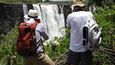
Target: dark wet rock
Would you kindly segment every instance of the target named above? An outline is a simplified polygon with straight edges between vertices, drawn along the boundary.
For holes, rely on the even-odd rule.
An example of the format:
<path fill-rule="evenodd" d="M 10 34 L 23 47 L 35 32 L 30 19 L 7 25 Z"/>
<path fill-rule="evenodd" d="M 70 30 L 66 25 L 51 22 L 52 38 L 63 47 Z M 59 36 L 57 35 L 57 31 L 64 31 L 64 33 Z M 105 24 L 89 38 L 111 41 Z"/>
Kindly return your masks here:
<path fill-rule="evenodd" d="M 14 27 L 17 22 L 23 20 L 22 16 L 23 18 L 23 6 L 20 4 L 12 4 L 0 3 L 0 34 L 7 34 L 7 32 L 8 32 Z"/>

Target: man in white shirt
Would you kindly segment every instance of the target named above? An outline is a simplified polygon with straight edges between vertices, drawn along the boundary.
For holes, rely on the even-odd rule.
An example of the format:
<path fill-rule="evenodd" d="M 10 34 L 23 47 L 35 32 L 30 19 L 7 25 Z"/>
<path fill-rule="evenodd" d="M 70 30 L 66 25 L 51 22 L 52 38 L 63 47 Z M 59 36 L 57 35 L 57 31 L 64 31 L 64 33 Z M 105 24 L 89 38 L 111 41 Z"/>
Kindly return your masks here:
<path fill-rule="evenodd" d="M 39 18 L 37 10 L 30 9 L 28 13 L 29 14 L 24 16 L 25 20 L 23 20 L 27 23 L 29 24 L 27 25 L 30 25 L 35 22 L 39 22 L 40 23 L 36 26 L 35 33 L 35 37 L 37 43 L 40 39 L 41 41 L 41 38 L 45 40 L 48 40 L 49 38 L 49 37 L 43 24 L 41 23 L 40 22 L 40 16 Z M 30 57 L 23 57 L 24 61 L 24 65 L 56 65 L 54 63 L 48 56 L 44 51 L 42 42 L 40 42 L 36 44 L 39 45 L 35 55 Z"/>
<path fill-rule="evenodd" d="M 67 25 L 67 27 L 70 27 L 71 28 L 70 43 L 69 51 L 67 60 L 67 64 L 70 65 L 80 65 L 78 64 L 85 65 L 92 65 L 92 52 L 88 50 L 84 47 L 84 44 L 87 42 L 83 42 L 83 37 L 87 32 L 84 34 L 83 31 L 83 27 L 86 23 L 89 15 L 93 15 L 91 14 L 93 13 L 85 11 L 86 7 L 85 4 L 84 4 L 80 2 L 76 4 L 71 6 L 73 7 L 73 12 L 69 14 L 66 21 Z"/>

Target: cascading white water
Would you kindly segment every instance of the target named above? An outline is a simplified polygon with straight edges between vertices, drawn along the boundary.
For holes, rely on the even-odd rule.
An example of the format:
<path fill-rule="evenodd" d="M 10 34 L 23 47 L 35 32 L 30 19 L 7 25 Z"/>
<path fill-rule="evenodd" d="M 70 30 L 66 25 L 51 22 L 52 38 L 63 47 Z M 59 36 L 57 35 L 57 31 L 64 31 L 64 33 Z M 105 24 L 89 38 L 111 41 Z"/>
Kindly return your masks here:
<path fill-rule="evenodd" d="M 48 32 L 50 38 L 49 39 L 49 40 L 53 40 L 55 36 L 56 37 L 63 37 L 65 34 L 64 28 L 65 26 L 64 19 L 63 8 L 60 7 L 61 11 L 59 14 L 59 7 L 55 4 L 33 4 L 34 9 L 38 10 L 40 17 L 41 15 L 41 20 L 42 22 L 45 26 Z"/>
<path fill-rule="evenodd" d="M 24 15 L 28 13 L 28 9 L 26 4 L 24 4 L 23 7 Z"/>

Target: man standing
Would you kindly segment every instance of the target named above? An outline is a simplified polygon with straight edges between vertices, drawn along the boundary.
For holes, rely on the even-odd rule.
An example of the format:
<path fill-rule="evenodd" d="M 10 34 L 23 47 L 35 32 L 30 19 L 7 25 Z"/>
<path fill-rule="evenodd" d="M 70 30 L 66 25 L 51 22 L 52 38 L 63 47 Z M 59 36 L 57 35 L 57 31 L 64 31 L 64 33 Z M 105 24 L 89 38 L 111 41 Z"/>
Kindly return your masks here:
<path fill-rule="evenodd" d="M 75 3 L 77 4 L 72 5 L 73 9 L 73 12 L 69 14 L 66 21 L 67 25 L 67 27 L 70 27 L 71 28 L 70 43 L 69 51 L 67 60 L 67 64 L 70 65 L 80 65 L 78 64 L 85 65 L 92 65 L 92 60 L 93 62 L 92 57 L 92 52 L 90 51 L 86 48 L 85 49 L 85 45 L 87 42 L 86 40 L 85 42 L 83 41 L 85 36 L 83 35 L 87 35 L 87 31 L 86 33 L 83 33 L 84 30 L 83 29 L 84 26 L 87 22 L 88 17 L 93 15 L 91 14 L 93 13 L 86 11 L 86 7 L 84 3 L 80 2 Z"/>
<path fill-rule="evenodd" d="M 38 16 L 38 13 L 37 10 L 33 10 L 33 9 L 31 9 L 29 10 L 28 15 L 25 15 L 24 18 L 26 18 L 24 19 L 24 22 L 21 22 L 19 25 L 25 25 L 26 24 L 26 26 L 28 26 L 26 27 L 27 29 L 25 29 L 26 30 L 26 32 L 29 31 L 29 29 L 30 29 L 31 32 L 35 28 L 34 32 L 35 32 L 35 35 L 32 33 L 32 35 L 34 35 L 34 36 L 32 36 L 32 39 L 36 40 L 33 42 L 33 40 L 28 42 L 28 39 L 27 42 L 25 46 L 29 43 L 31 44 L 32 43 L 33 44 L 33 43 L 36 43 L 36 46 L 35 46 L 38 49 L 35 51 L 35 54 L 31 55 L 31 56 L 26 56 L 26 55 L 25 56 L 22 56 L 24 60 L 24 65 L 55 65 L 54 62 L 48 57 L 48 55 L 44 52 L 44 48 L 43 48 L 44 46 L 43 45 L 42 39 L 47 40 L 49 39 L 48 35 L 44 26 L 40 21 L 40 17 Z M 39 23 L 36 25 L 36 28 L 35 25 L 34 26 L 30 26 L 33 25 L 35 22 Z M 27 33 L 28 35 L 25 34 L 25 36 L 29 36 L 30 33 Z M 22 43 L 20 43 L 21 45 L 20 46 L 16 46 L 20 48 L 22 44 Z M 23 39 L 20 40 L 24 40 L 26 37 L 24 37 Z M 25 54 L 28 54 L 25 50 Z M 24 26 L 21 27 L 21 28 L 24 28 Z M 27 28 L 27 27 L 30 27 L 30 28 Z M 31 36 L 27 38 L 30 38 Z M 30 28 L 32 28 L 31 30 Z M 30 52 L 29 54 L 31 54 Z M 24 29 L 21 29 L 24 30 Z M 24 33 L 22 34 L 23 35 Z M 25 43 L 26 41 L 23 44 Z M 20 36 L 21 37 L 21 35 Z M 23 41 L 22 41 L 23 42 Z M 22 50 L 23 51 L 23 50 Z"/>

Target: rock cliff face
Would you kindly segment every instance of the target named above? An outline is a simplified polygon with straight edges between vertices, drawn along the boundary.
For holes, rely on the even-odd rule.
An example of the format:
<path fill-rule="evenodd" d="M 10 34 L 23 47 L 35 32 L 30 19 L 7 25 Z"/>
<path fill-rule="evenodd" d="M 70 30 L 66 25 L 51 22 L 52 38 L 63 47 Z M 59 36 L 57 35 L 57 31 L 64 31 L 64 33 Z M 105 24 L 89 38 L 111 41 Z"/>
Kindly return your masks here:
<path fill-rule="evenodd" d="M 63 8 L 64 13 L 63 11 L 65 17 L 65 21 L 67 20 L 66 19 L 69 13 L 73 12 L 72 11 L 70 7 L 72 6 L 70 5 L 64 5 Z M 65 27 L 66 25 L 66 21 L 65 23 Z"/>
<path fill-rule="evenodd" d="M 20 4 L 10 4 L 0 3 L 0 34 L 3 34 L 1 33 L 5 34 L 11 30 L 11 27 L 12 29 L 17 21 L 21 21 L 22 20 L 23 12 L 23 6 Z"/>
<path fill-rule="evenodd" d="M 23 21 L 24 12 L 23 9 L 23 4 L 12 4 L 0 3 L 0 35 L 3 34 L 7 34 L 7 32 L 8 32 L 14 27 L 17 22 Z M 62 8 L 63 6 L 63 10 L 65 21 L 67 16 L 67 15 L 72 12 L 71 11 L 70 5 L 61 5 Z M 33 9 L 33 4 L 26 4 L 27 6 L 27 10 L 32 9 Z M 59 14 L 61 10 L 59 9 L 60 10 L 59 12 Z"/>

